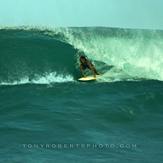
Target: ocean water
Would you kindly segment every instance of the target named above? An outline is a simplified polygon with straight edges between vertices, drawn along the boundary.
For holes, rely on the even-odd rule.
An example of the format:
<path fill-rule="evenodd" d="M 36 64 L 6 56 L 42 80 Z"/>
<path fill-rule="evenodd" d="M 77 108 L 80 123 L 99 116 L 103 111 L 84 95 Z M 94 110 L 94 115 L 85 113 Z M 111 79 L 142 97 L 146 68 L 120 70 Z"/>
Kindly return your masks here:
<path fill-rule="evenodd" d="M 163 49 L 163 31 L 108 28 L 95 27 L 93 28 L 59 28 L 49 29 L 20 27 L 22 28 L 4 28 L 0 29 L 0 130 L 0 162 L 13 163 L 35 163 L 66 162 L 83 163 L 114 163 L 126 163 L 130 162 L 135 163 L 162 163 L 163 159 Z M 84 52 L 87 57 L 94 63 L 98 71 L 102 74 L 98 80 L 94 82 L 78 82 L 78 79 L 81 75 L 79 71 L 79 52 Z"/>

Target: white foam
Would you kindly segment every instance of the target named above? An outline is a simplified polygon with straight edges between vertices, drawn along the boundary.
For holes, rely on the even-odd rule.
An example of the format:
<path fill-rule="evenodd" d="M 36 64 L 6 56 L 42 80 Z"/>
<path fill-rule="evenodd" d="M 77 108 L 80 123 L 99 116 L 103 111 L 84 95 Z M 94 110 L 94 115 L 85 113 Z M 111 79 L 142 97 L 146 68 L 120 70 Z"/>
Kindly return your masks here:
<path fill-rule="evenodd" d="M 39 76 L 39 75 L 34 78 L 35 79 L 30 80 L 29 77 L 25 77 L 20 79 L 21 80 L 9 82 L 1 82 L 0 85 L 16 85 L 31 84 L 47 84 L 58 83 L 73 82 L 74 80 L 72 76 L 70 75 L 57 74 L 56 72 L 50 72 L 52 73 L 47 73 L 41 76 Z"/>
<path fill-rule="evenodd" d="M 76 30 L 74 35 L 73 29 L 60 29 L 67 39 L 67 41 L 77 49 L 84 51 L 88 58 L 106 63 L 106 64 L 115 66 L 119 73 L 115 72 L 111 74 L 115 76 L 115 80 L 124 80 L 126 77 L 126 80 L 131 79 L 131 80 L 136 78 L 138 79 L 143 78 L 150 79 L 163 80 L 163 46 L 162 39 L 160 39 L 156 33 L 149 33 L 150 37 L 148 38 L 140 32 L 136 33 L 130 38 L 118 36 L 103 36 L 99 33 L 95 33 L 95 31 L 90 31 L 89 36 L 84 30 L 80 29 Z"/>
<path fill-rule="evenodd" d="M 38 84 L 44 84 L 57 83 L 72 82 L 74 81 L 73 77 L 70 75 L 62 75 L 64 74 L 57 75 L 57 73 L 55 72 L 51 73 L 48 73 L 43 76 L 39 76 L 35 78 L 35 79 L 31 81 L 31 83 Z"/>

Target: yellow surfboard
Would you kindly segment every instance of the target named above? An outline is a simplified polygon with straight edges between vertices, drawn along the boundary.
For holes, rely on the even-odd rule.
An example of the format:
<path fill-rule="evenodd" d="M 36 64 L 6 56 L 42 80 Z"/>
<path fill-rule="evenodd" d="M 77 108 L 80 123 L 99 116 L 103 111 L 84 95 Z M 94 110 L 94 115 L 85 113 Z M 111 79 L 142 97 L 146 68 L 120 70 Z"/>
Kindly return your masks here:
<path fill-rule="evenodd" d="M 95 81 L 99 75 L 95 76 L 97 77 L 91 76 L 84 77 L 77 79 L 80 81 L 86 81 L 84 82 L 89 81 Z"/>

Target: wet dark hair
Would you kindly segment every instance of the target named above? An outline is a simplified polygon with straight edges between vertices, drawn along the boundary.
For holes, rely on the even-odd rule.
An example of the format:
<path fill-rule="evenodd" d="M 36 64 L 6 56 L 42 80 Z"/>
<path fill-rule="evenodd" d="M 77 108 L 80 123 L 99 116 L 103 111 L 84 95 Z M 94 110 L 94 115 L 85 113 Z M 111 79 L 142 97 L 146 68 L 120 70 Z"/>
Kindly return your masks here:
<path fill-rule="evenodd" d="M 87 60 L 86 56 L 82 55 L 80 57 L 80 62 L 82 60 L 87 61 Z"/>
<path fill-rule="evenodd" d="M 83 54 L 82 56 L 81 54 L 80 59 L 86 59 L 86 58 Z"/>

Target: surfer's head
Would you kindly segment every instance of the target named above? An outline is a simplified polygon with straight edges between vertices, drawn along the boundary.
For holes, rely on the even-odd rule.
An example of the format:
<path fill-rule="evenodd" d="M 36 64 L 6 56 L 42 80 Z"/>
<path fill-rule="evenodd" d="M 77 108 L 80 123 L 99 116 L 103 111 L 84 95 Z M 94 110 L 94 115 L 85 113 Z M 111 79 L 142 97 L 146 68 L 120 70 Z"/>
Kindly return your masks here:
<path fill-rule="evenodd" d="M 81 63 L 85 63 L 87 60 L 85 56 L 83 55 L 81 56 L 80 57 L 80 61 Z"/>

